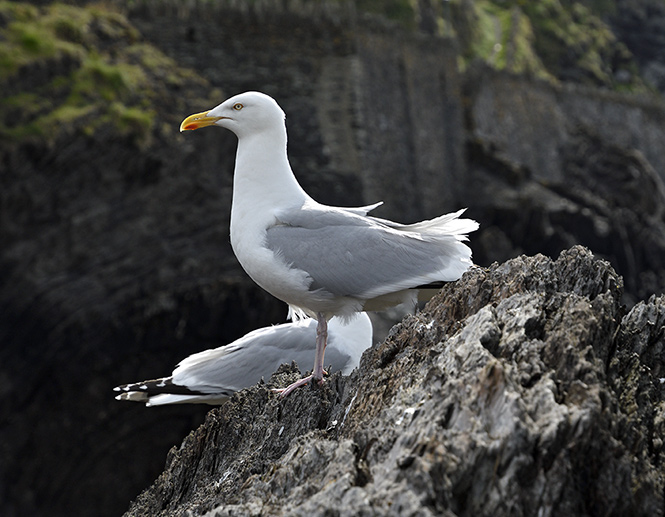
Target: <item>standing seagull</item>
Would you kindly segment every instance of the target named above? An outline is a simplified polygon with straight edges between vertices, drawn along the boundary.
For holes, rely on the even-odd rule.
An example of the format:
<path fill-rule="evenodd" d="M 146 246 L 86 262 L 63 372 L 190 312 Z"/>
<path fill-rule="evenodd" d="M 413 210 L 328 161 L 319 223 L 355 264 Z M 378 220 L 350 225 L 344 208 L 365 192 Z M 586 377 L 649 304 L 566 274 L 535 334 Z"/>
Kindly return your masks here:
<path fill-rule="evenodd" d="M 230 130 L 238 137 L 230 227 L 230 237 L 233 250 L 243 268 L 258 285 L 289 305 L 292 317 L 310 316 L 318 321 L 314 367 L 312 374 L 280 391 L 284 396 L 313 379 L 318 382 L 322 381 L 328 320 L 334 316 L 347 318 L 359 311 L 381 310 L 413 299 L 412 290 L 434 282 L 458 280 L 472 264 L 470 249 L 463 243 L 468 233 L 478 228 L 478 222 L 459 218 L 464 210 L 408 225 L 368 216 L 368 212 L 381 204 L 355 208 L 346 208 L 323 205 L 313 200 L 298 183 L 288 162 L 285 114 L 273 98 L 258 92 L 246 92 L 230 98 L 212 110 L 187 117 L 180 126 L 181 131 L 216 125 Z"/>

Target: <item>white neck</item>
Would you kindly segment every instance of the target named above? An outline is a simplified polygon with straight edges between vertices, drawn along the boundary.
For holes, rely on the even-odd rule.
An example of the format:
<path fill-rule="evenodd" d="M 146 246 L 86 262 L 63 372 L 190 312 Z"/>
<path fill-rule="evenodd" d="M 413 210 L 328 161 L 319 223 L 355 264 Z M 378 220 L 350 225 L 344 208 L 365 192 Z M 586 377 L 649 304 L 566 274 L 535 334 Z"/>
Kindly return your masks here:
<path fill-rule="evenodd" d="M 251 210 L 260 210 L 270 208 L 274 210 L 279 210 L 287 206 L 300 205 L 306 201 L 309 197 L 298 183 L 292 172 L 287 156 L 286 145 L 286 132 L 285 128 L 278 129 L 239 137 L 234 176 L 232 218 L 234 210 L 244 208 L 237 202 L 241 199 L 246 200 Z"/>

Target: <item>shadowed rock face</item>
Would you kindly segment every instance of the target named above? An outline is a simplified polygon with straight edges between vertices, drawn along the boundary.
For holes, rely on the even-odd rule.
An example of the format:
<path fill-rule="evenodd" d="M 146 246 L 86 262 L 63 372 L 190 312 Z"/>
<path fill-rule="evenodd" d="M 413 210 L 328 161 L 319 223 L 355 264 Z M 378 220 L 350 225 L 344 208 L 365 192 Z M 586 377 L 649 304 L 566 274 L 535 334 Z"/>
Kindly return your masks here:
<path fill-rule="evenodd" d="M 530 82 L 528 87 L 519 77 L 494 73 L 480 67 L 466 75 L 468 95 L 472 100 L 468 113 L 469 138 L 467 144 L 469 191 L 474 193 L 470 216 L 480 211 L 481 231 L 474 238 L 474 256 L 482 265 L 494 260 L 502 261 L 521 253 L 553 256 L 576 244 L 582 244 L 612 263 L 625 280 L 625 302 L 631 305 L 665 289 L 665 211 L 665 168 L 658 142 L 665 138 L 662 112 L 658 102 L 642 104 L 641 99 L 601 93 L 568 85 L 559 88 L 542 82 Z"/>
<path fill-rule="evenodd" d="M 235 138 L 228 132 L 212 130 L 178 135 L 177 128 L 184 115 L 214 106 L 230 94 L 256 88 L 275 96 L 288 114 L 289 150 L 298 179 L 317 200 L 330 204 L 359 205 L 385 200 L 377 214 L 407 223 L 469 206 L 468 215 L 482 223 L 470 242 L 479 265 L 540 253 L 552 257 L 580 242 L 611 263 L 625 279 L 624 300 L 631 306 L 665 287 L 663 108 L 661 102 L 564 85 L 559 87 L 482 68 L 458 72 L 455 42 L 407 33 L 382 22 L 321 16 L 266 7 L 269 3 L 209 3 L 135 2 L 128 20 L 116 15 L 83 31 L 86 52 L 59 52 L 44 62 L 27 63 L 7 92 L 40 100 L 31 110 L 12 109 L 3 113 L 16 121 L 68 96 L 68 78 L 81 68 L 83 56 L 103 55 L 109 72 L 142 63 L 140 88 L 127 88 L 125 101 L 140 112 L 125 134 L 115 126 L 134 110 L 116 112 L 120 120 L 100 116 L 118 103 L 105 101 L 76 123 L 60 118 L 43 140 L 0 141 L 0 414 L 0 515 L 116 515 L 161 472 L 166 451 L 205 418 L 207 407 L 146 408 L 115 402 L 111 388 L 120 383 L 164 375 L 188 354 L 225 343 L 255 328 L 284 319 L 285 306 L 256 287 L 239 268 L 227 239 Z M 627 404 L 637 396 L 632 414 L 615 427 L 649 455 L 659 451 L 659 443 L 636 437 L 633 424 L 655 428 L 661 420 L 646 412 L 655 393 L 635 355 L 615 377 Z M 314 393 L 310 408 L 317 416 L 305 428 L 327 429 L 347 411 L 334 392 L 329 405 L 320 403 L 326 389 Z M 376 465 L 373 435 L 339 435 L 354 440 L 358 486 L 375 479 L 361 466 L 367 455 Z M 449 324 L 488 303 L 488 292 L 450 306 Z M 625 338 L 662 339 L 638 318 Z M 386 369 L 400 349 L 393 338 L 380 348 Z M 519 372 L 536 384 L 543 367 L 522 361 Z M 247 406 L 247 419 L 271 407 L 278 421 L 286 414 L 272 400 L 257 413 L 255 404 Z M 537 339 L 542 326 L 537 318 L 525 324 L 528 338 Z M 398 390 L 395 379 L 365 399 L 379 404 L 384 389 Z M 652 350 L 643 357 L 654 373 L 658 354 Z M 495 355 L 503 350 L 491 338 L 486 348 Z M 351 405 L 344 429 L 359 417 Z M 535 303 L 530 294 L 521 299 L 526 305 L 523 313 Z M 288 450 L 294 432 L 280 441 Z M 641 306 L 659 308 L 657 298 Z"/>
<path fill-rule="evenodd" d="M 662 28 L 665 23 L 665 5 L 657 0 L 618 0 L 614 11 L 609 20 L 616 34 L 623 40 L 634 55 L 640 65 L 642 76 L 651 84 L 662 92 L 665 91 L 665 39 Z"/>
<path fill-rule="evenodd" d="M 663 426 L 663 391 L 657 367 L 664 344 L 665 302 L 662 297 L 639 304 L 624 317 L 621 306 L 622 282 L 610 266 L 579 246 L 562 253 L 555 262 L 542 256 L 523 257 L 468 272 L 460 281 L 447 286 L 420 312 L 393 328 L 386 341 L 365 353 L 359 369 L 346 379 L 333 375 L 322 388 L 302 389 L 284 401 L 270 395 L 265 385 L 240 392 L 226 405 L 209 413 L 204 424 L 170 453 L 164 473 L 133 504 L 126 516 L 179 516 L 185 510 L 212 515 L 662 515 L 664 478 L 660 470 Z M 298 375 L 285 367 L 270 380 L 281 383 Z"/>

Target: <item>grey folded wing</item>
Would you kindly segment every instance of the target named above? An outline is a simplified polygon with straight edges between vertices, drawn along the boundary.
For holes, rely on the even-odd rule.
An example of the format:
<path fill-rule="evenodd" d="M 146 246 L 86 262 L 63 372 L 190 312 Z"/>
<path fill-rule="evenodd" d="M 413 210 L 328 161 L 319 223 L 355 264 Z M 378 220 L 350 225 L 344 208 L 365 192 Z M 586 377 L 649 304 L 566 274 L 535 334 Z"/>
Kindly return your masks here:
<path fill-rule="evenodd" d="M 316 321 L 310 320 L 307 325 L 285 324 L 253 331 L 231 345 L 199 353 L 189 357 L 179 365 L 173 373 L 174 382 L 202 392 L 209 393 L 219 390 L 231 390 L 236 391 L 254 385 L 262 379 L 268 380 L 281 364 L 295 361 L 302 371 L 310 369 L 314 363 L 316 332 Z M 331 365 L 334 370 L 343 370 L 350 358 L 349 354 L 330 345 L 326 350 L 326 365 Z"/>
<path fill-rule="evenodd" d="M 114 390 L 120 393 L 117 399 L 152 403 L 151 405 L 180 402 L 202 402 L 209 401 L 220 402 L 242 389 L 255 385 L 263 378 L 267 380 L 281 364 L 295 361 L 302 370 L 309 370 L 314 363 L 316 332 L 316 321 L 309 320 L 305 322 L 279 325 L 256 330 L 228 345 L 194 354 L 181 361 L 170 377 L 150 380 L 118 386 Z M 334 371 L 346 371 L 353 358 L 349 352 L 336 347 L 334 334 L 326 351 L 326 363 Z M 371 342 L 371 335 L 362 337 L 364 350 Z M 165 394 L 176 397 L 165 398 Z"/>
<path fill-rule="evenodd" d="M 366 299 L 440 280 L 445 281 L 458 279 L 470 264 L 470 251 L 457 235 L 411 230 L 409 226 L 369 217 L 330 207 L 329 209 L 301 209 L 279 215 L 280 224 L 268 228 L 266 235 L 266 246 L 294 268 L 306 271 L 313 280 L 310 286 L 311 290 L 322 289 L 336 296 L 348 296 Z"/>

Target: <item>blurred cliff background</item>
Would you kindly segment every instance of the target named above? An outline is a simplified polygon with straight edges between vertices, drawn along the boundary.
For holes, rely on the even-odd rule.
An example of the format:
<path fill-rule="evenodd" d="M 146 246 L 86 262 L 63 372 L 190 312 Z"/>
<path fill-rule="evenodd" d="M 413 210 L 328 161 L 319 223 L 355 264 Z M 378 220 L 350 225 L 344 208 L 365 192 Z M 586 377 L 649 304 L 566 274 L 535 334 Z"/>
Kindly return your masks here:
<path fill-rule="evenodd" d="M 114 385 L 163 375 L 188 354 L 228 342 L 257 327 L 285 321 L 286 307 L 256 287 L 241 270 L 231 251 L 227 233 L 236 138 L 222 129 L 179 134 L 179 123 L 186 115 L 213 107 L 229 96 L 247 90 L 261 90 L 276 98 L 287 114 L 291 163 L 304 188 L 320 202 L 350 206 L 385 201 L 375 214 L 407 223 L 464 207 L 482 227 L 470 240 L 476 263 L 486 265 L 525 253 L 552 256 L 579 242 L 610 262 L 624 278 L 628 307 L 665 286 L 665 104 L 665 2 L 657 0 L 517 1 L 500 0 L 208 1 L 155 0 L 107 2 L 0 2 L 0 514 L 5 515 L 118 515 L 162 471 L 167 452 L 203 420 L 207 407 L 146 408 L 113 400 Z"/>

